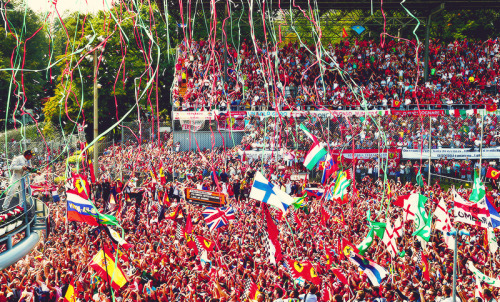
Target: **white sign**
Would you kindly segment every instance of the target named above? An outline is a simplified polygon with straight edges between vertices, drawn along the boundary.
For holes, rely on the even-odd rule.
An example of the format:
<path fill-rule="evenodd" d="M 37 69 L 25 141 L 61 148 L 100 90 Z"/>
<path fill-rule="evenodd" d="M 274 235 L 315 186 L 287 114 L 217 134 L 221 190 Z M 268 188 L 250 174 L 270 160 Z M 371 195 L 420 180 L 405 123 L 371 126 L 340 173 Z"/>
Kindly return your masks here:
<path fill-rule="evenodd" d="M 359 116 L 359 117 L 367 115 L 369 116 L 384 115 L 388 115 L 390 111 L 388 110 L 351 110 L 347 111 L 343 110 L 330 110 L 328 111 L 279 111 L 279 115 L 277 111 L 247 111 L 247 116 L 276 117 L 294 117 L 313 116 L 324 118 L 328 118 L 336 116 Z"/>
<path fill-rule="evenodd" d="M 431 149 L 431 159 L 438 159 L 447 157 L 449 159 L 479 159 L 481 155 L 479 149 L 475 148 L 473 152 L 468 148 L 464 149 L 452 148 L 443 148 L 439 149 Z M 426 159 L 429 158 L 429 153 L 428 149 L 421 150 L 419 149 L 412 149 L 402 148 L 402 158 L 407 159 L 418 159 L 422 158 Z M 484 148 L 482 151 L 482 158 L 489 159 L 495 159 L 500 158 L 500 147 L 493 148 Z"/>
<path fill-rule="evenodd" d="M 183 131 L 184 130 L 195 132 L 198 131 L 204 126 L 205 122 L 205 120 L 180 120 L 180 123 Z"/>
<path fill-rule="evenodd" d="M 306 173 L 300 173 L 298 174 L 293 174 L 290 176 L 290 180 L 295 181 L 304 180 L 306 179 L 308 174 Z"/>
<path fill-rule="evenodd" d="M 245 153 L 247 159 L 256 159 L 263 158 L 265 159 L 270 157 L 275 158 L 280 158 L 282 157 L 280 153 L 280 151 L 274 151 L 265 150 L 261 151 L 238 151 L 239 155 L 242 157 L 243 157 L 243 153 Z"/>
<path fill-rule="evenodd" d="M 173 114 L 173 119 L 176 120 L 211 120 L 215 119 L 215 113 L 212 111 L 174 111 Z"/>

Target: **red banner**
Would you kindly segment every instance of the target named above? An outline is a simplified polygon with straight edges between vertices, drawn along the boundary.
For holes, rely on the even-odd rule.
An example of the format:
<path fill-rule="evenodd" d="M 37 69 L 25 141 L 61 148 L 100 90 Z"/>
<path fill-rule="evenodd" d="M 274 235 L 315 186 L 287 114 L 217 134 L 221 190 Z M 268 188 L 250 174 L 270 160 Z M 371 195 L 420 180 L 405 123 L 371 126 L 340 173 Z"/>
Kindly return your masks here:
<path fill-rule="evenodd" d="M 382 159 L 389 158 L 389 160 L 395 160 L 399 164 L 401 157 L 401 149 L 387 149 L 383 150 L 373 149 L 354 149 L 354 157 L 358 160 L 363 160 L 376 159 L 379 154 Z M 342 151 L 342 159 L 340 156 L 341 150 L 331 150 L 331 156 L 339 162 L 341 160 L 349 162 L 352 160 L 353 154 L 353 149 L 347 149 Z"/>

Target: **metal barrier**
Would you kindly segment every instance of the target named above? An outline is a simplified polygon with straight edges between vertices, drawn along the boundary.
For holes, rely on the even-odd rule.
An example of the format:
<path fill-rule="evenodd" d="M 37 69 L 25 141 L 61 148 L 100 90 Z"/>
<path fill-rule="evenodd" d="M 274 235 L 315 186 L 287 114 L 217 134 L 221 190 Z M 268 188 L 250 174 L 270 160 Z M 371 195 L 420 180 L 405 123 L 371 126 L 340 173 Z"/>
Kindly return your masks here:
<path fill-rule="evenodd" d="M 368 105 L 367 110 L 391 110 L 389 109 L 397 110 L 443 110 L 466 109 L 484 109 L 486 104 L 467 104 L 453 103 L 451 104 L 420 104 L 418 107 L 416 104 L 404 105 L 404 104 L 397 108 L 387 105 L 377 104 L 379 105 Z M 345 111 L 352 110 L 363 110 L 362 106 L 335 106 L 325 103 L 327 104 L 315 105 L 303 105 L 292 109 L 297 110 L 313 111 L 320 110 L 341 110 Z M 230 105 L 228 109 L 227 105 L 216 108 L 221 111 L 231 110 L 232 111 L 272 111 L 276 110 L 276 106 L 272 105 L 257 105 L 253 106 L 249 105 Z M 185 110 L 180 107 L 173 107 L 173 111 L 198 111 L 203 108 L 198 108 L 190 107 Z M 277 109 L 281 111 L 286 110 L 290 110 L 288 106 L 278 104 Z M 203 110 L 211 110 L 211 107 L 207 106 Z"/>

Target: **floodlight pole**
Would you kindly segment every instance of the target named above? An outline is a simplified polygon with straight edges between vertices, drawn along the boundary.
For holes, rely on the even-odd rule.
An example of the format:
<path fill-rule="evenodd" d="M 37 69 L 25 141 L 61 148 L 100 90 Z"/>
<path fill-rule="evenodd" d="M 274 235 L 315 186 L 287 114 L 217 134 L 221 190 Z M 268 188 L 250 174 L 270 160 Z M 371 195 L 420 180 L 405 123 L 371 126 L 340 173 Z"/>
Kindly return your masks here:
<path fill-rule="evenodd" d="M 224 67 L 223 84 L 225 85 L 227 81 L 227 51 L 228 53 L 227 44 L 227 38 L 226 25 L 226 21 L 228 14 L 228 7 L 226 7 L 225 12 L 223 23 L 224 23 L 222 31 L 223 36 L 223 40 L 224 46 L 223 44 L 224 50 Z M 223 88 L 224 89 L 225 89 L 224 85 Z"/>
<path fill-rule="evenodd" d="M 428 78 L 429 60 L 429 46 L 430 40 L 429 42 L 430 36 L 430 30 L 432 15 L 436 14 L 441 11 L 445 8 L 445 4 L 441 3 L 438 7 L 436 7 L 430 11 L 428 17 L 426 27 L 425 47 L 424 66 L 424 82 L 427 82 Z"/>
<path fill-rule="evenodd" d="M 430 115 L 429 120 L 429 138 L 428 143 L 429 153 L 428 162 L 429 160 L 428 169 L 428 185 L 431 186 L 431 161 L 432 139 L 432 118 Z"/>
<path fill-rule="evenodd" d="M 429 46 L 430 40 L 429 42 L 430 36 L 430 32 L 431 18 L 432 14 L 431 12 L 428 16 L 426 27 L 425 46 L 424 65 L 424 82 L 425 84 L 428 80 L 429 58 Z"/>
<path fill-rule="evenodd" d="M 98 84 L 97 80 L 98 70 L 98 63 L 97 50 L 95 50 L 93 55 L 94 67 L 94 88 L 93 86 L 94 92 L 94 102 L 93 107 L 94 111 L 93 126 L 93 137 L 94 141 L 93 160 L 93 166 L 95 178 L 98 179 L 99 175 L 98 174 L 99 169 L 98 168 L 99 164 L 98 159 L 98 143 L 97 139 L 99 134 L 98 133 Z"/>

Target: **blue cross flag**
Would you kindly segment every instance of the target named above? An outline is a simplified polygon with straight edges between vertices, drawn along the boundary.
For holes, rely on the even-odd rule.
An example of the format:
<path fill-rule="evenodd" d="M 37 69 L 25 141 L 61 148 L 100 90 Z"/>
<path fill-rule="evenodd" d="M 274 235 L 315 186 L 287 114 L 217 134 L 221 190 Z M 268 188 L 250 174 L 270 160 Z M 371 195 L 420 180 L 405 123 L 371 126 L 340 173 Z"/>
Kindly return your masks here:
<path fill-rule="evenodd" d="M 250 193 L 249 197 L 263 202 L 273 206 L 279 209 L 284 213 L 287 209 L 294 201 L 292 197 L 283 191 L 281 189 L 279 186 L 275 186 L 264 177 L 260 172 L 256 172 L 253 185 Z"/>

